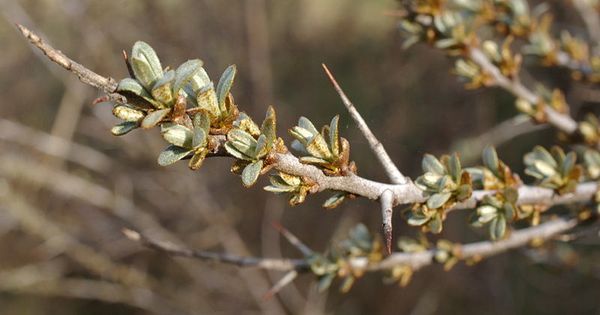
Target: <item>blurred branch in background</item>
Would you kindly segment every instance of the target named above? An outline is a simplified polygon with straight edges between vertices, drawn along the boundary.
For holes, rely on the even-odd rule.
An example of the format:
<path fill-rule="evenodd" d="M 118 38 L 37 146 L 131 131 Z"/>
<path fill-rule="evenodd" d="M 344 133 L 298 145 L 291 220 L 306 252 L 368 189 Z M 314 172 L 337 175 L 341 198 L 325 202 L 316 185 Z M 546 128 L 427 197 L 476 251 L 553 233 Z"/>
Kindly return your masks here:
<path fill-rule="evenodd" d="M 343 298 L 334 290 L 320 292 L 322 277 L 297 276 L 296 271 L 267 273 L 263 270 L 199 262 L 146 251 L 119 232 L 126 227 L 160 244 L 189 253 L 234 253 L 244 258 L 255 253 L 276 261 L 289 261 L 285 257 L 298 257 L 295 247 L 279 240 L 279 234 L 269 226 L 274 220 L 297 231 L 306 247 L 330 256 L 346 238 L 350 226 L 359 221 L 372 228 L 381 225 L 378 206 L 358 198 L 339 211 L 311 211 L 319 205 L 308 199 L 305 209 L 290 209 L 255 191 L 243 192 L 235 178 L 221 175 L 227 163 L 218 158 L 194 177 L 177 166 L 158 171 L 151 153 L 159 151 L 163 144 L 154 133 L 134 133 L 126 138 L 112 138 L 105 133 L 115 121 L 104 106 L 86 107 L 91 101 L 85 89 L 33 48 L 42 64 L 35 61 L 11 27 L 15 21 L 46 32 L 41 36 L 99 73 L 126 75 L 118 53 L 136 39 L 148 41 L 170 60 L 200 57 L 211 67 L 238 62 L 239 70 L 236 96 L 250 112 L 269 104 L 278 104 L 280 126 L 292 126 L 288 118 L 301 114 L 319 119 L 333 111 L 333 107 L 313 104 L 334 104 L 340 101 L 322 79 L 319 64 L 326 59 L 356 103 L 364 105 L 363 117 L 384 143 L 393 159 L 401 162 L 407 177 L 417 174 L 422 150 L 443 150 L 461 134 L 473 137 L 463 143 L 471 153 L 486 142 L 504 143 L 502 155 L 513 162 L 521 158 L 522 134 L 529 133 L 528 141 L 547 142 L 532 124 L 513 118 L 493 129 L 497 116 L 512 114 L 509 102 L 503 97 L 480 98 L 489 115 L 478 121 L 469 95 L 458 91 L 453 79 L 443 74 L 448 61 L 425 49 L 401 51 L 394 24 L 399 16 L 383 17 L 380 13 L 396 6 L 386 1 L 357 2 L 348 0 L 284 2 L 264 0 L 238 2 L 212 1 L 102 2 L 61 0 L 52 2 L 0 1 L 1 15 L 11 24 L 0 28 L 4 55 L 0 61 L 3 107 L 0 122 L 0 182 L 8 186 L 12 202 L 0 200 L 0 253 L 11 253 L 0 258 L 0 309 L 8 314 L 85 313 L 138 314 L 275 314 L 376 313 L 380 314 L 479 313 L 494 309 L 499 313 L 591 313 L 599 307 L 594 295 L 598 286 L 585 262 L 594 262 L 597 234 L 582 222 L 578 228 L 570 230 L 573 221 L 555 217 L 569 207 L 537 212 L 549 220 L 536 227 L 514 230 L 505 240 L 469 243 L 483 233 L 456 223 L 468 213 L 458 210 L 444 222 L 445 237 L 468 240 L 464 246 L 432 243 L 419 253 L 399 251 L 371 266 L 398 283 L 398 262 L 422 266 L 441 263 L 435 256 L 471 254 L 469 261 L 479 261 L 479 254 L 496 254 L 518 246 L 541 245 L 532 232 L 547 238 L 546 246 L 527 250 L 539 265 L 532 265 L 520 255 L 503 255 L 468 268 L 458 267 L 450 273 L 440 273 L 436 267 L 414 275 L 408 289 L 381 285 L 381 276 L 363 276 Z M 110 278 L 72 257 L 92 251 L 91 259 L 100 256 L 107 265 L 130 268 L 152 279 L 140 286 L 130 286 Z M 594 85 L 582 85 L 557 74 L 536 70 L 534 74 L 542 82 L 561 87 L 575 109 L 579 100 L 597 102 Z M 589 200 L 597 188 L 590 181 L 573 194 L 557 195 L 554 190 L 525 186 L 523 203 L 547 200 L 561 204 Z M 361 178 L 386 175 L 375 167 L 367 143 L 356 137 L 352 158 L 361 161 Z M 560 23 L 579 28 L 580 16 L 567 14 L 556 16 Z M 415 234 L 397 217 L 386 217 L 403 236 Z M 578 250 L 568 251 L 568 260 L 554 258 L 564 241 Z M 483 191 L 457 208 L 478 205 L 487 193 Z M 349 182 L 325 180 L 323 187 L 349 187 Z M 343 268 L 343 288 L 352 283 L 354 274 Z M 578 296 L 575 302 L 550 297 L 561 296 L 568 291 Z M 292 279 L 296 280 L 265 302 L 264 293 L 274 293 Z M 39 233 L 30 228 L 47 223 L 51 232 Z M 356 272 L 365 269 L 364 259 L 355 256 Z M 398 113 L 387 118 L 385 127 L 377 124 L 383 113 Z M 33 208 L 34 218 L 27 227 L 22 223 Z M 340 130 L 352 132 L 351 123 L 340 124 Z M 570 8 L 570 3 L 555 2 L 556 8 Z M 562 53 L 560 61 L 578 67 Z M 595 237 L 592 241 L 577 236 L 584 232 Z M 54 241 L 67 246 L 52 252 Z M 377 199 L 383 191 L 373 191 L 372 198 Z M 473 136 L 473 129 L 489 131 Z M 55 75 L 63 85 L 54 86 Z M 306 264 L 306 258 L 290 258 Z"/>

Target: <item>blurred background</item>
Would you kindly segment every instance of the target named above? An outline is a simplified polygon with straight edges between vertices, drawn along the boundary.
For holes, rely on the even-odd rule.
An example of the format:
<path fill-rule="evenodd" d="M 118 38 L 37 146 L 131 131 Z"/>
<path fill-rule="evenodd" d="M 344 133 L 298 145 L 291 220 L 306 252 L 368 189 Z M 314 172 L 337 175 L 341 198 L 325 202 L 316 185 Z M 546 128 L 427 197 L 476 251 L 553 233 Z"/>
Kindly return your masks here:
<path fill-rule="evenodd" d="M 380 232 L 379 208 L 374 202 L 356 199 L 330 211 L 320 207 L 327 194 L 310 196 L 305 204 L 291 208 L 284 197 L 262 192 L 266 176 L 252 189 L 243 189 L 238 177 L 229 173 L 230 160 L 211 159 L 195 174 L 182 163 L 162 169 L 154 161 L 164 145 L 156 130 L 115 137 L 108 131 L 115 122 L 109 104 L 90 105 L 100 94 L 46 59 L 19 34 L 13 23 L 26 25 L 70 57 L 101 74 L 120 79 L 128 75 L 120 51 L 129 50 L 136 40 L 145 40 L 156 49 L 164 65 L 175 66 L 188 59 L 201 58 L 214 81 L 228 64 L 238 64 L 238 74 L 233 92 L 241 109 L 260 120 L 271 103 L 277 109 L 279 134 L 289 141 L 286 131 L 302 114 L 320 126 L 341 113 L 342 133 L 350 142 L 360 175 L 377 180 L 387 180 L 320 67 L 326 63 L 404 173 L 414 178 L 420 174 L 420 159 L 425 152 L 440 154 L 459 149 L 464 159 L 477 164 L 481 146 L 498 138 L 479 135 L 516 114 L 512 97 L 499 90 L 466 91 L 449 70 L 453 62 L 438 51 L 420 44 L 405 51 L 394 14 L 399 5 L 394 1 L 308 0 L 172 0 L 168 1 L 0 0 L 0 315 L 11 314 L 551 314 L 600 314 L 600 268 L 597 237 L 572 243 L 550 243 L 545 249 L 512 251 L 471 266 L 460 264 L 448 273 L 434 265 L 418 272 L 408 287 L 383 282 L 383 274 L 369 274 L 359 280 L 348 294 L 338 293 L 336 282 L 328 292 L 317 293 L 313 276 L 305 274 L 270 300 L 262 297 L 281 274 L 167 257 L 125 239 L 120 230 L 125 227 L 135 228 L 155 238 L 195 248 L 267 257 L 300 257 L 300 253 L 283 241 L 270 223 L 279 221 L 312 248 L 321 252 L 358 222 L 364 222 L 374 234 Z M 597 106 L 600 96 L 590 87 L 572 83 L 565 72 L 532 67 L 528 75 L 551 86 L 564 89 L 575 115 Z M 551 130 L 521 125 L 529 133 L 499 144 L 499 155 L 520 172 L 522 155 L 536 144 L 551 144 L 556 138 Z M 469 228 L 464 215 L 452 215 L 441 237 L 462 242 L 487 239 L 486 231 Z M 566 1 L 549 1 L 560 26 L 575 32 L 585 31 L 579 18 Z M 416 236 L 416 229 L 405 226 L 398 212 L 394 220 L 395 235 Z"/>

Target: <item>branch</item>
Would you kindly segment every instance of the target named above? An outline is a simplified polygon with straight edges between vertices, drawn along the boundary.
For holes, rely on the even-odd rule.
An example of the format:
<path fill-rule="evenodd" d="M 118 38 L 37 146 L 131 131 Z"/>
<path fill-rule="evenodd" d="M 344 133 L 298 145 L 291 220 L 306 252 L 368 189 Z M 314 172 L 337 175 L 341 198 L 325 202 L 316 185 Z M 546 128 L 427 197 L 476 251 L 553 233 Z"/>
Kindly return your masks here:
<path fill-rule="evenodd" d="M 389 226 L 391 236 L 391 210 L 394 205 L 426 202 L 427 198 L 420 189 L 407 178 L 395 176 L 397 180 L 401 178 L 403 183 L 387 184 L 368 180 L 352 173 L 346 176 L 328 176 L 320 169 L 314 166 L 301 163 L 298 158 L 290 153 L 275 153 L 272 163 L 273 168 L 279 171 L 309 179 L 317 185 L 316 191 L 331 190 L 341 191 L 375 200 L 381 200 L 385 231 Z M 125 229 L 126 236 L 146 246 L 174 256 L 180 256 L 241 266 L 284 271 L 309 271 L 309 264 L 305 259 L 275 259 L 255 257 L 247 257 L 204 251 L 195 251 L 169 243 L 152 240 L 135 231 Z M 516 247 L 523 246 L 535 238 L 548 239 L 577 225 L 577 220 L 557 219 L 537 226 L 514 232 L 507 239 L 496 242 L 480 242 L 460 246 L 460 259 L 490 256 Z M 516 204 L 541 204 L 549 206 L 590 200 L 599 187 L 596 182 L 586 182 L 578 185 L 573 193 L 558 196 L 554 190 L 526 185 L 519 187 L 519 198 Z M 355 269 L 372 270 L 388 269 L 398 265 L 408 265 L 416 269 L 432 263 L 436 252 L 436 249 L 417 253 L 396 253 L 378 263 L 369 265 L 368 258 L 353 258 L 351 264 Z M 49 58 L 79 76 L 84 83 L 100 88 L 108 88 L 109 80 L 103 84 L 96 81 L 105 78 L 80 65 L 73 62 L 61 53 L 46 45 L 36 36 L 23 27 L 19 27 L 24 34 L 37 47 L 43 50 Z M 509 80 L 477 49 L 470 49 L 470 55 L 475 60 L 479 60 L 480 66 L 494 76 L 498 85 L 533 103 L 537 102 L 538 97 L 518 82 Z M 344 103 L 373 147 L 376 151 L 384 166 L 391 167 L 399 173 L 381 145 L 373 135 L 326 67 L 324 67 Z M 577 123 L 570 117 L 546 107 L 549 122 L 566 132 L 577 130 Z M 485 196 L 496 192 L 488 190 L 475 191 L 468 200 L 454 206 L 451 210 L 473 208 Z M 214 137 L 219 141 L 224 142 L 226 137 Z M 68 60 L 67 67 L 63 60 Z M 81 73 L 87 74 L 82 79 Z M 391 246 L 388 240 L 388 251 Z"/>
<path fill-rule="evenodd" d="M 244 257 L 221 253 L 202 251 L 196 251 L 189 249 L 175 246 L 166 242 L 155 241 L 137 232 L 127 229 L 122 232 L 132 240 L 139 242 L 144 246 L 163 252 L 171 256 L 179 256 L 236 265 L 242 267 L 259 268 L 269 270 L 307 272 L 311 270 L 307 260 L 293 259 L 274 259 L 254 257 Z M 509 250 L 525 246 L 535 239 L 548 240 L 577 226 L 578 221 L 574 219 L 567 219 L 559 218 L 535 226 L 512 232 L 506 239 L 498 241 L 483 241 L 463 245 L 457 244 L 457 257 L 463 260 L 474 258 L 479 259 L 503 253 Z M 379 262 L 369 264 L 369 258 L 365 257 L 350 258 L 349 263 L 355 271 L 376 271 L 389 270 L 399 266 L 408 266 L 415 270 L 435 263 L 435 255 L 438 249 L 434 248 L 427 251 L 407 253 L 398 252 Z M 296 273 L 287 273 L 282 282 L 286 283 L 289 278 L 296 277 Z"/>
<path fill-rule="evenodd" d="M 496 242 L 488 241 L 477 242 L 464 245 L 458 245 L 459 258 L 463 259 L 487 257 L 502 253 L 509 250 L 524 246 L 536 239 L 548 240 L 560 234 L 573 228 L 577 225 L 577 220 L 573 219 L 555 219 L 545 223 L 513 232 L 508 238 Z M 399 265 L 406 265 L 416 270 L 435 262 L 436 249 L 432 249 L 426 251 L 414 253 L 398 253 L 394 254 L 377 264 L 366 266 L 364 259 L 353 261 L 356 267 L 362 268 L 371 271 L 389 269 Z"/>
<path fill-rule="evenodd" d="M 325 175 L 322 170 L 312 165 L 303 164 L 292 153 L 276 153 L 275 158 L 274 169 L 287 173 L 308 178 L 318 185 L 318 191 L 331 190 L 343 191 L 377 201 L 386 190 L 390 190 L 393 194 L 393 204 L 398 205 L 424 202 L 427 198 L 420 189 L 409 180 L 404 184 L 387 184 L 366 179 L 354 174 L 334 177 Z M 558 196 L 553 190 L 531 186 L 520 186 L 519 191 L 519 199 L 518 204 L 542 203 L 549 206 L 557 204 L 590 200 L 597 188 L 597 184 L 594 182 L 580 183 L 574 193 Z M 77 75 L 84 73 L 93 78 L 98 78 L 95 83 L 83 82 L 95 86 L 100 82 L 110 82 L 115 81 L 97 74 L 81 65 L 76 63 L 58 51 L 42 42 L 39 37 L 19 24 L 19 28 L 23 33 L 23 35 L 30 39 L 34 45 L 44 51 L 49 58 L 62 66 L 65 60 L 72 64 L 77 64 L 75 72 L 70 68 L 64 67 Z M 457 205 L 450 210 L 472 207 L 486 195 L 496 193 L 493 191 L 474 191 L 472 197 L 464 202 Z M 497 68 L 487 60 L 481 51 L 475 50 L 478 57 L 495 73 L 499 76 L 500 80 L 508 86 L 513 87 L 513 83 L 501 74 Z M 514 90 L 530 97 L 538 97 L 517 82 Z M 218 136 L 214 138 L 220 142 L 217 147 L 222 149 L 226 137 Z M 571 118 L 553 111 L 557 115 L 566 121 L 577 125 Z M 63 61 L 52 59 L 52 56 L 62 56 Z M 363 123 L 364 121 L 352 105 L 353 110 Z M 340 88 L 342 99 L 348 99 Z M 223 153 L 219 151 L 215 154 L 220 157 Z M 353 105 L 348 100 L 347 104 Z M 100 88 L 110 87 L 106 85 Z"/>
<path fill-rule="evenodd" d="M 377 139 L 353 104 L 345 94 L 332 74 L 325 64 L 321 64 L 323 68 L 350 114 L 365 137 L 374 153 L 385 170 L 392 183 L 397 184 L 403 184 L 407 183 L 407 180 L 398 169 L 387 153 L 381 142 Z"/>
<path fill-rule="evenodd" d="M 242 267 L 252 267 L 262 269 L 285 271 L 294 270 L 302 270 L 308 268 L 308 264 L 303 259 L 283 259 L 251 257 L 238 256 L 224 253 L 220 253 L 205 251 L 193 250 L 175 245 L 168 242 L 154 240 L 138 232 L 124 228 L 123 233 L 126 237 L 143 245 L 158 251 L 163 252 L 171 256 L 178 256 L 191 258 L 234 265 Z"/>
<path fill-rule="evenodd" d="M 37 35 L 22 25 L 18 24 L 16 25 L 21 32 L 32 44 L 38 48 L 52 61 L 61 66 L 68 71 L 73 73 L 84 83 L 99 89 L 112 96 L 122 99 L 122 96 L 114 93 L 117 87 L 117 83 L 113 78 L 102 76 L 92 71 L 71 59 L 58 50 L 57 50 L 46 43 Z"/>
<path fill-rule="evenodd" d="M 470 58 L 474 62 L 482 68 L 487 74 L 491 75 L 496 85 L 506 90 L 519 98 L 523 99 L 532 104 L 537 104 L 540 100 L 539 96 L 538 96 L 526 87 L 518 80 L 512 80 L 502 74 L 500 70 L 493 64 L 479 48 L 473 47 L 468 47 L 466 53 Z M 548 120 L 548 123 L 560 130 L 568 134 L 574 134 L 577 130 L 577 122 L 572 118 L 569 115 L 560 113 L 548 106 L 544 106 L 544 111 Z"/>

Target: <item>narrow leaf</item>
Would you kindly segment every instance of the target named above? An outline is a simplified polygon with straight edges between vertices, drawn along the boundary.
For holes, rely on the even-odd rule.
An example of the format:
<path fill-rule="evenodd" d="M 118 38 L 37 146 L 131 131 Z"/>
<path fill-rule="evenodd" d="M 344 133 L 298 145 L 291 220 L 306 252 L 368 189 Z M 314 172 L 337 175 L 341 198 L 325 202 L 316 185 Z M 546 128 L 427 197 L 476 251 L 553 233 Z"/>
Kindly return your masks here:
<path fill-rule="evenodd" d="M 128 121 L 117 124 L 113 128 L 112 126 L 111 133 L 116 136 L 120 136 L 126 134 L 131 131 L 137 128 L 138 128 L 138 124 L 135 122 L 126 122 Z"/>
<path fill-rule="evenodd" d="M 162 135 L 165 140 L 173 145 L 185 148 L 192 149 L 192 143 L 194 135 L 192 131 L 188 128 L 184 126 L 176 124 L 170 124 L 164 127 L 162 131 Z"/>
<path fill-rule="evenodd" d="M 253 185 L 256 181 L 257 180 L 263 165 L 263 161 L 262 160 L 258 160 L 246 166 L 243 171 L 241 176 L 242 178 L 242 182 L 245 187 L 249 187 Z"/>
<path fill-rule="evenodd" d="M 424 172 L 430 172 L 435 174 L 442 175 L 445 173 L 445 168 L 437 158 L 430 154 L 425 154 L 422 161 L 422 168 Z"/>
<path fill-rule="evenodd" d="M 180 65 L 175 72 L 175 80 L 173 86 L 173 92 L 178 93 L 187 83 L 191 82 L 192 78 L 199 73 L 200 70 L 202 69 L 203 63 L 200 59 L 192 59 L 194 60 L 189 60 Z"/>
<path fill-rule="evenodd" d="M 145 129 L 153 128 L 154 127 L 158 124 L 171 112 L 171 108 L 165 108 L 148 113 L 141 123 L 141 127 Z"/>
<path fill-rule="evenodd" d="M 236 72 L 236 65 L 230 65 L 223 73 L 217 85 L 217 89 L 216 89 L 219 108 L 220 108 L 222 112 L 226 112 L 227 110 L 225 107 L 225 98 L 229 93 L 232 85 L 235 78 Z"/>
<path fill-rule="evenodd" d="M 165 166 L 170 165 L 182 159 L 192 152 L 192 150 L 187 149 L 173 145 L 170 145 L 161 152 L 158 158 L 158 165 Z"/>
<path fill-rule="evenodd" d="M 437 193 L 432 195 L 428 198 L 427 203 L 428 208 L 432 209 L 436 209 L 439 208 L 445 204 L 450 198 L 451 197 L 451 193 Z"/>
<path fill-rule="evenodd" d="M 137 41 L 132 48 L 131 60 L 132 68 L 137 79 L 145 78 L 140 82 L 149 89 L 158 78 L 162 77 L 163 73 L 162 67 L 159 59 L 152 47 L 143 41 Z"/>

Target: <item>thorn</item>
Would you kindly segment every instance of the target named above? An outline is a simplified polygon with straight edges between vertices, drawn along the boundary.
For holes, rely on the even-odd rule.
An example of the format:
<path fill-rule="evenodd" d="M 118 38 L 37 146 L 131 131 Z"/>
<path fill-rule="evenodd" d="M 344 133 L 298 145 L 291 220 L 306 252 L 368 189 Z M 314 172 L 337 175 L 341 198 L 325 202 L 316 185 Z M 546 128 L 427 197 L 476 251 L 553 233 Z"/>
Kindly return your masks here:
<path fill-rule="evenodd" d="M 386 253 L 388 256 L 391 255 L 392 251 L 392 228 L 384 223 L 383 226 L 383 231 L 385 243 Z"/>
<path fill-rule="evenodd" d="M 322 62 L 322 66 L 326 74 L 332 83 L 342 102 L 348 111 L 350 115 L 363 135 L 367 140 L 371 149 L 385 170 L 388 176 L 393 184 L 406 184 L 407 180 L 398 169 L 396 165 L 393 162 L 383 146 L 370 129 L 364 119 L 344 92 L 335 78 L 327 66 Z"/>
<path fill-rule="evenodd" d="M 96 98 L 92 103 L 93 106 L 94 104 L 94 106 L 100 103 L 109 102 L 111 100 L 110 96 L 107 95 Z"/>
<path fill-rule="evenodd" d="M 131 78 L 135 78 L 135 77 L 130 61 L 129 61 L 127 52 L 124 50 L 122 50 L 122 54 L 127 68 L 129 74 Z"/>
<path fill-rule="evenodd" d="M 263 298 L 265 301 L 270 299 L 271 298 L 276 294 L 283 288 L 290 283 L 297 277 L 298 273 L 296 270 L 292 270 L 284 275 L 275 285 L 264 294 Z"/>
<path fill-rule="evenodd" d="M 381 208 L 382 214 L 382 227 L 387 255 L 391 255 L 392 249 L 392 245 L 393 229 L 392 225 L 393 207 L 393 193 L 389 190 L 385 190 L 380 197 Z"/>

